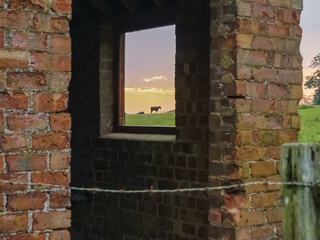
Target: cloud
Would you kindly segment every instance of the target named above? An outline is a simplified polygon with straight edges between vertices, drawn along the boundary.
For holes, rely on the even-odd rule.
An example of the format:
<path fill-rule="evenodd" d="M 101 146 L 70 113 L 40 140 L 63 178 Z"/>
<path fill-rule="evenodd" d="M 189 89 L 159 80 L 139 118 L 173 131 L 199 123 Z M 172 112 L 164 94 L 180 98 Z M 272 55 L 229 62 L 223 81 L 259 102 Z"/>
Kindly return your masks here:
<path fill-rule="evenodd" d="M 149 93 L 164 94 L 172 94 L 176 91 L 175 90 L 174 88 L 125 88 L 125 92 L 128 93 L 132 93 L 145 94 Z"/>
<path fill-rule="evenodd" d="M 147 82 L 158 81 L 167 81 L 168 79 L 167 77 L 163 75 L 158 75 L 160 76 L 155 76 L 144 78 L 143 77 L 143 81 Z"/>

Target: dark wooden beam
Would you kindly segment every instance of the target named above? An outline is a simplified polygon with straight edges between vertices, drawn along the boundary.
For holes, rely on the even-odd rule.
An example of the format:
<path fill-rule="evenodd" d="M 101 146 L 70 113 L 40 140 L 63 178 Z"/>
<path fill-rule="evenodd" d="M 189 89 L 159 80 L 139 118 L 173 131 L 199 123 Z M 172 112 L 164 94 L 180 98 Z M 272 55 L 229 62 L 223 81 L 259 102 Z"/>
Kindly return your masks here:
<path fill-rule="evenodd" d="M 153 0 L 153 1 L 157 6 L 161 6 L 165 5 L 168 1 L 169 0 Z"/>
<path fill-rule="evenodd" d="M 89 0 L 91 4 L 95 7 L 95 9 L 103 15 L 108 16 L 112 15 L 112 10 L 111 8 L 105 0 Z"/>
<path fill-rule="evenodd" d="M 131 13 L 135 13 L 139 8 L 139 5 L 136 0 L 121 0 L 122 5 Z"/>
<path fill-rule="evenodd" d="M 177 8 L 175 4 L 171 4 L 173 5 L 169 5 L 162 7 L 158 7 L 146 10 L 141 10 L 134 14 L 128 14 L 119 16 L 115 16 L 112 19 L 113 23 L 120 33 L 123 33 L 133 31 L 146 29 L 158 27 L 175 24 L 175 21 Z"/>

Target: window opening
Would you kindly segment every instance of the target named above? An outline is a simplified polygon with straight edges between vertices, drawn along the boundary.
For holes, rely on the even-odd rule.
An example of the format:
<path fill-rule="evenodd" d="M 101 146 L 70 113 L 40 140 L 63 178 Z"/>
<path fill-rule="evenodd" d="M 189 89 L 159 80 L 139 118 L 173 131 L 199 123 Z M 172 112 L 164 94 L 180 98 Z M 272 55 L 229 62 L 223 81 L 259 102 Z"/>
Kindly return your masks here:
<path fill-rule="evenodd" d="M 175 25 L 128 33 L 125 34 L 124 57 L 124 96 L 125 126 L 164 126 L 175 127 L 175 89 L 174 85 L 175 73 L 175 54 L 176 50 L 175 35 Z"/>

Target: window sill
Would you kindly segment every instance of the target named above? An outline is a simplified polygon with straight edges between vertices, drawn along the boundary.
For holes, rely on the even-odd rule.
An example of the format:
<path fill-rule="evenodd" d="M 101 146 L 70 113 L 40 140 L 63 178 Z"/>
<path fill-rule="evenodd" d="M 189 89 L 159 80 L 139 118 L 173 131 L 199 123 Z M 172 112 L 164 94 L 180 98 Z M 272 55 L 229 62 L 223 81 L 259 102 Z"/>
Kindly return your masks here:
<path fill-rule="evenodd" d="M 160 142 L 175 142 L 176 140 L 176 136 L 174 135 L 153 134 L 143 134 L 123 133 L 109 133 L 111 134 L 107 134 L 100 137 L 103 139 L 106 139 L 123 140 L 145 141 Z"/>

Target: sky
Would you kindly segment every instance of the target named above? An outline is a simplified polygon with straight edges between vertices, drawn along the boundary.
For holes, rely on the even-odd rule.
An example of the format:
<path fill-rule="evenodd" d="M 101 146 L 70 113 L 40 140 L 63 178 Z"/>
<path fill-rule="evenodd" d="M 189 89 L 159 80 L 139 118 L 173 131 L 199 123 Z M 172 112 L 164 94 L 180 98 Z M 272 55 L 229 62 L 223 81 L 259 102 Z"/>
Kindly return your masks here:
<path fill-rule="evenodd" d="M 304 0 L 304 8 L 301 17 L 301 26 L 303 30 L 302 39 L 300 49 L 303 59 L 303 67 L 304 77 L 309 75 L 315 70 L 309 67 L 314 56 L 320 53 L 320 19 L 319 15 L 320 11 L 320 0 Z M 304 89 L 304 95 L 308 95 L 312 94 L 313 90 Z"/>
<path fill-rule="evenodd" d="M 175 109 L 175 92 L 174 87 L 175 65 L 175 26 L 168 26 L 155 29 L 140 31 L 126 34 L 125 57 L 125 109 L 126 113 L 136 113 L 142 111 L 149 114 L 151 106 L 161 106 L 161 112 L 171 111 Z"/>
<path fill-rule="evenodd" d="M 175 26 L 168 26 L 159 28 L 129 33 L 126 34 L 125 57 L 125 108 L 126 113 L 136 113 L 142 111 L 149 114 L 151 106 L 162 106 L 161 112 L 171 111 L 175 109 L 174 81 L 175 61 Z M 303 29 L 303 34 L 300 49 L 303 59 L 303 65 L 304 79 L 315 70 L 309 67 L 314 56 L 320 53 L 320 0 L 304 0 L 304 9 L 301 16 L 301 26 Z M 311 95 L 314 90 L 304 89 L 304 95 Z"/>

